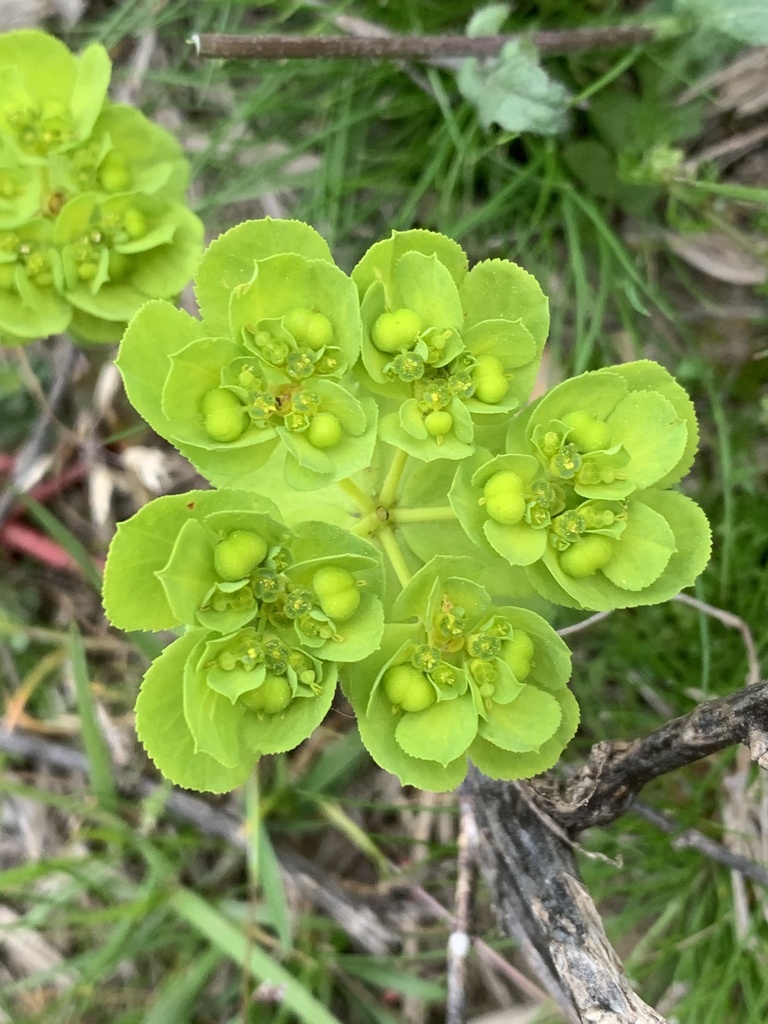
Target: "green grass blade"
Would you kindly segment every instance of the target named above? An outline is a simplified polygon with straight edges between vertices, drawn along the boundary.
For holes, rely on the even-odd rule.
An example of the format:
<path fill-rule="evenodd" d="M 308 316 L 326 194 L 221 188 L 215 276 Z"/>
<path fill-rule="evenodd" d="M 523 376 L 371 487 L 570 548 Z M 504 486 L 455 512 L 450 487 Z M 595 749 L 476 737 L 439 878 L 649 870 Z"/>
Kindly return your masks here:
<path fill-rule="evenodd" d="M 83 742 L 89 763 L 91 787 L 101 807 L 110 808 L 115 805 L 117 796 L 112 771 L 112 763 L 108 747 L 97 718 L 95 703 L 91 691 L 84 646 L 76 625 L 72 623 L 70 627 L 70 647 L 78 704 Z"/>
<path fill-rule="evenodd" d="M 282 1004 L 306 1024 L 342 1024 L 339 1020 L 324 1006 L 279 963 L 257 946 L 253 945 L 241 931 L 201 897 L 188 889 L 179 889 L 170 899 L 169 904 L 180 917 L 201 934 L 213 945 L 239 964 L 260 982 L 266 981 L 283 989 Z"/>
<path fill-rule="evenodd" d="M 221 960 L 222 956 L 219 950 L 211 948 L 202 953 L 188 964 L 180 974 L 170 976 L 166 983 L 159 989 L 157 996 L 148 1012 L 142 1020 L 140 1024 L 184 1024 L 191 1019 L 196 998 L 213 970 Z"/>

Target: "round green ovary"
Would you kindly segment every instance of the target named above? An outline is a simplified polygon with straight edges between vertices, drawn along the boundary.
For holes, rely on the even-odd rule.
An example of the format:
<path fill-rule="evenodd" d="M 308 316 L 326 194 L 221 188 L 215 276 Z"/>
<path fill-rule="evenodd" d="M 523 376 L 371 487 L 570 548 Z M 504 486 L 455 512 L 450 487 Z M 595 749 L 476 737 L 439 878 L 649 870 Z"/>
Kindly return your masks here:
<path fill-rule="evenodd" d="M 110 192 L 125 191 L 130 186 L 131 180 L 129 171 L 123 158 L 113 151 L 107 153 L 99 166 L 98 173 L 99 182 L 104 190 Z"/>
<path fill-rule="evenodd" d="M 493 520 L 502 525 L 513 525 L 519 523 L 523 518 L 526 506 L 523 481 L 518 475 L 510 471 L 502 471 L 489 478 L 484 487 L 484 495 L 486 511 Z"/>
<path fill-rule="evenodd" d="M 505 375 L 504 367 L 499 359 L 491 355 L 479 356 L 478 365 L 471 370 L 471 376 L 475 386 L 475 392 L 474 397 L 487 404 L 497 404 L 504 398 L 509 388 L 509 382 Z"/>
<path fill-rule="evenodd" d="M 512 671 L 517 680 L 521 682 L 530 674 L 534 652 L 534 644 L 530 636 L 522 630 L 515 630 L 512 639 L 505 643 L 502 653 L 502 658 Z"/>
<path fill-rule="evenodd" d="M 220 442 L 231 442 L 237 440 L 242 434 L 246 428 L 247 415 L 241 403 L 233 393 L 223 388 L 217 388 L 207 393 L 202 400 L 201 409 L 204 419 L 204 428 L 207 434 L 213 439 Z"/>
<path fill-rule="evenodd" d="M 613 544 L 609 537 L 598 534 L 588 534 L 565 550 L 560 557 L 560 564 L 562 569 L 566 574 L 575 578 L 583 578 L 591 575 L 606 566 L 612 557 L 613 549 Z"/>
<path fill-rule="evenodd" d="M 285 316 L 283 322 L 285 327 L 294 337 L 299 344 L 316 351 L 332 343 L 333 339 L 333 329 L 329 320 L 324 314 L 302 307 L 296 307 Z"/>
<path fill-rule="evenodd" d="M 257 533 L 245 530 L 236 530 L 231 533 L 214 548 L 214 568 L 220 578 L 225 581 L 233 582 L 248 576 L 265 558 L 268 548 L 266 541 Z"/>
<path fill-rule="evenodd" d="M 566 415 L 562 421 L 571 428 L 568 437 L 568 441 L 576 446 L 582 452 L 600 451 L 610 447 L 611 443 L 610 429 L 606 423 L 593 417 L 584 411 L 576 411 Z"/>
<path fill-rule="evenodd" d="M 342 568 L 329 566 L 319 569 L 315 574 L 312 581 L 312 588 L 317 596 L 323 613 L 335 621 L 343 621 L 349 618 L 356 612 L 361 600 L 360 592 L 354 574 Z"/>
<path fill-rule="evenodd" d="M 381 314 L 374 324 L 372 331 L 372 342 L 382 352 L 392 354 L 411 347 L 423 327 L 423 323 L 418 313 L 408 308 L 402 308 L 393 312 Z"/>
<path fill-rule="evenodd" d="M 137 239 L 142 237 L 147 233 L 148 225 L 145 216 L 137 208 L 129 208 L 125 213 L 123 219 L 123 227 L 127 235 L 132 239 Z"/>
<path fill-rule="evenodd" d="M 435 703 L 436 699 L 434 688 L 425 675 L 408 663 L 389 667 L 383 678 L 384 693 L 394 706 L 398 707 L 407 712 L 415 712 L 423 710 Z"/>
<path fill-rule="evenodd" d="M 260 686 L 256 689 L 248 691 L 240 696 L 239 702 L 250 711 L 259 712 L 271 715 L 279 713 L 287 707 L 293 697 L 289 681 L 283 676 L 268 674 Z"/>
<path fill-rule="evenodd" d="M 443 410 L 437 410 L 429 413 L 425 418 L 424 424 L 428 434 L 433 437 L 437 438 L 441 438 L 450 432 L 453 425 L 453 419 L 450 413 Z"/>
<path fill-rule="evenodd" d="M 328 412 L 320 412 L 313 418 L 307 431 L 307 440 L 315 447 L 321 449 L 331 448 L 340 442 L 343 432 L 341 422 L 335 414 Z"/>

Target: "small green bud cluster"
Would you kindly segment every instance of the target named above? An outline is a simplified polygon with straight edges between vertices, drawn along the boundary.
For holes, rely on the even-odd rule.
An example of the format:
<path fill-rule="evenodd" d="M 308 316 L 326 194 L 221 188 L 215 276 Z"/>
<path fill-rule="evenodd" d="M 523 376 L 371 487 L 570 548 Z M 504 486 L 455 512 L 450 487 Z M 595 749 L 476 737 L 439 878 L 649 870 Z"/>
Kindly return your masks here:
<path fill-rule="evenodd" d="M 463 569 L 462 560 L 438 556 L 420 570 L 399 597 L 395 609 L 404 617 L 417 618 L 417 626 L 392 627 L 391 640 L 386 632 L 382 651 L 369 661 L 380 666 L 373 688 L 354 677 L 345 683 L 345 690 L 357 713 L 363 738 L 378 764 L 398 774 L 404 783 L 448 789 L 464 776 L 468 757 L 482 770 L 498 778 L 516 778 L 551 766 L 575 731 L 578 716 L 575 703 L 566 686 L 570 671 L 570 656 L 565 644 L 539 615 L 517 607 L 495 607 L 487 591 L 469 580 L 449 575 L 451 564 Z"/>
<path fill-rule="evenodd" d="M 485 454 L 477 467 L 458 470 L 453 488 L 458 515 L 469 537 L 525 569 L 529 581 L 542 595 L 558 603 L 599 610 L 664 600 L 693 581 L 709 554 L 709 533 L 703 515 L 693 501 L 669 489 L 689 468 L 697 441 L 696 417 L 687 395 L 663 368 L 646 360 L 588 373 L 559 385 L 508 428 L 504 454 Z M 470 489 L 477 495 L 474 507 L 457 499 Z"/>
<path fill-rule="evenodd" d="M 102 45 L 92 44 L 76 57 L 59 40 L 35 29 L 0 34 L 0 67 L 5 95 L 0 115 L 0 340 L 16 343 L 67 330 L 85 341 L 118 341 L 127 321 L 148 299 L 173 297 L 185 286 L 202 249 L 202 224 L 183 203 L 189 169 L 179 143 L 133 108 L 110 102 L 106 95 L 112 65 Z"/>
<path fill-rule="evenodd" d="M 161 769 L 193 788 L 216 788 L 218 778 L 228 789 L 261 753 L 290 749 L 306 737 L 324 717 L 333 697 L 340 664 L 365 658 L 378 647 L 383 629 L 383 574 L 380 555 L 369 542 L 322 522 L 306 522 L 294 531 L 284 526 L 273 503 L 244 492 L 217 490 L 159 498 L 121 525 L 111 547 L 105 578 L 105 603 L 112 620 L 128 628 L 160 629 L 183 623 L 187 630 L 149 670 L 138 705 L 138 734 Z M 155 719 L 166 694 L 181 686 L 183 695 L 185 757 L 168 762 L 172 754 L 154 734 Z M 133 557 L 141 545 L 140 563 Z M 146 550 L 148 536 L 154 546 Z"/>

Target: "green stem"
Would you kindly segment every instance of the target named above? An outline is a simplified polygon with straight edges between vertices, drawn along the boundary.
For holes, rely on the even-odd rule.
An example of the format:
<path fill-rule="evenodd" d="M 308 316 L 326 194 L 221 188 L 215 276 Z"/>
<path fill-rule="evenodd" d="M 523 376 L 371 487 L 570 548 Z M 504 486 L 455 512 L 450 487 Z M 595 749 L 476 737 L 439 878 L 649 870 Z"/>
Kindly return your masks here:
<path fill-rule="evenodd" d="M 401 477 L 408 459 L 408 453 L 398 448 L 394 457 L 382 486 L 379 496 L 379 504 L 387 508 L 392 504 L 396 496 Z"/>
<path fill-rule="evenodd" d="M 355 526 L 351 528 L 350 532 L 356 536 L 367 537 L 375 533 L 382 525 L 382 521 L 375 511 L 367 515 L 358 522 Z"/>
<path fill-rule="evenodd" d="M 359 511 L 364 515 L 374 512 L 375 508 L 372 498 L 350 479 L 344 479 L 337 482 L 339 487 L 354 501 Z"/>
<path fill-rule="evenodd" d="M 454 510 L 450 505 L 446 506 L 420 507 L 411 508 L 393 509 L 389 515 L 390 521 L 394 523 L 406 523 L 440 521 L 448 521 L 458 519 Z"/>
<path fill-rule="evenodd" d="M 381 530 L 378 535 L 385 553 L 388 557 L 397 578 L 403 588 L 410 582 L 411 576 L 405 561 L 403 554 L 391 529 L 387 528 Z"/>

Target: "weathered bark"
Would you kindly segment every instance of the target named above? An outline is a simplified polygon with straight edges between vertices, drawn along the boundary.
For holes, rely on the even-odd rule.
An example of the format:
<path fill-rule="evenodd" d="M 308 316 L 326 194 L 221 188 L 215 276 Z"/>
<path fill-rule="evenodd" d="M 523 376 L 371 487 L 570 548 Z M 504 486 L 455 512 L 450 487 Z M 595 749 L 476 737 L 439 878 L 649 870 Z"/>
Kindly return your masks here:
<path fill-rule="evenodd" d="M 763 683 L 701 705 L 688 715 L 669 722 L 648 736 L 629 742 L 597 743 L 585 765 L 562 776 L 552 771 L 532 784 L 496 782 L 471 769 L 464 789 L 472 796 L 480 834 L 480 859 L 503 932 L 519 941 L 525 955 L 570 1022 L 577 1024 L 665 1024 L 665 1019 L 641 1000 L 633 990 L 618 957 L 607 939 L 598 910 L 579 878 L 573 852 L 573 839 L 582 829 L 611 822 L 626 812 L 645 783 L 736 743 L 747 743 L 754 760 L 765 769 L 768 725 L 768 683 Z"/>

